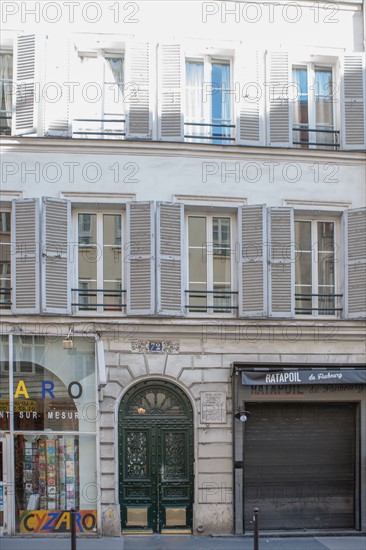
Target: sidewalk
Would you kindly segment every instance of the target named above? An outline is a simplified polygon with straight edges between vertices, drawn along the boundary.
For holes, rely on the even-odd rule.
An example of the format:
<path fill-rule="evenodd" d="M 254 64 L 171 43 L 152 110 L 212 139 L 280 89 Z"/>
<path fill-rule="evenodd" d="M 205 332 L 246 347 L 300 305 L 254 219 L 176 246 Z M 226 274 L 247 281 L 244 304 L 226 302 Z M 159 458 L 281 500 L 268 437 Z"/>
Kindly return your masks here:
<path fill-rule="evenodd" d="M 153 535 L 149 536 L 125 536 L 118 538 L 103 537 L 99 538 L 77 538 L 77 550 L 253 550 L 253 538 L 238 536 L 234 537 L 228 536 L 223 537 Z M 328 536 L 326 537 L 259 537 L 259 550 L 366 550 L 366 536 Z M 71 550 L 71 544 L 70 539 L 62 538 L 51 538 L 29 537 L 25 538 L 15 537 L 1 537 L 0 542 L 0 550 Z"/>

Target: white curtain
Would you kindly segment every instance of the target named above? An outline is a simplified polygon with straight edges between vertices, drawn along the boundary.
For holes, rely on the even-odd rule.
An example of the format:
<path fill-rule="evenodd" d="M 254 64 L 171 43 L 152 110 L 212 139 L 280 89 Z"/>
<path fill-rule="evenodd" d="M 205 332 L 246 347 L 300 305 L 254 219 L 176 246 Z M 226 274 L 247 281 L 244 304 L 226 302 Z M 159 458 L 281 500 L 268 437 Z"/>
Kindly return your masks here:
<path fill-rule="evenodd" d="M 204 65 L 202 62 L 186 61 L 186 99 L 185 122 L 203 123 L 205 120 L 203 98 Z M 203 136 L 207 134 L 207 129 L 205 126 L 191 125 L 185 125 L 185 135 L 192 135 Z M 190 141 L 197 141 L 197 139 L 187 140 Z"/>
<path fill-rule="evenodd" d="M 13 57 L 9 54 L 1 55 L 0 74 L 0 78 L 1 82 L 0 87 L 0 107 L 2 112 L 2 116 L 9 116 L 10 118 L 6 119 L 2 119 L 1 125 L 11 127 L 12 99 L 12 71 Z"/>

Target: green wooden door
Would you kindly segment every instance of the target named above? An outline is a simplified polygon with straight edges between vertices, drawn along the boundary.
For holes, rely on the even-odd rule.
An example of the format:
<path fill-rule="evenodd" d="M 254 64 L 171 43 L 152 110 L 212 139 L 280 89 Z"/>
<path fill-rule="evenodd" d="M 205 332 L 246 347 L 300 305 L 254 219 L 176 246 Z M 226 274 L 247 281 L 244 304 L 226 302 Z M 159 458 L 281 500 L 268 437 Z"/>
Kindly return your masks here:
<path fill-rule="evenodd" d="M 186 395 L 178 388 L 171 383 L 150 381 L 138 384 L 128 391 L 121 403 L 119 414 L 119 488 L 122 530 L 130 532 L 170 532 L 179 531 L 190 532 L 192 527 L 193 475 L 193 421 L 191 405 Z"/>

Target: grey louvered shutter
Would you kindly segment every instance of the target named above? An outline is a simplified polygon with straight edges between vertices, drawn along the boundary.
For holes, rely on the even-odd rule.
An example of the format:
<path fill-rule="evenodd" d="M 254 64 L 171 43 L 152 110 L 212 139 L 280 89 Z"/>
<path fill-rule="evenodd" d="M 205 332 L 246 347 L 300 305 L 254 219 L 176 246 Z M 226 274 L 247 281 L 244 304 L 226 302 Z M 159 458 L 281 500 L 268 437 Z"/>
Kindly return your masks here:
<path fill-rule="evenodd" d="M 68 260 L 68 247 L 71 241 L 70 233 L 71 223 L 71 204 L 68 200 L 49 198 L 42 198 L 42 252 L 41 275 L 41 304 L 43 313 L 69 314 L 71 310 L 71 279 Z"/>
<path fill-rule="evenodd" d="M 159 123 L 158 125 L 159 129 L 158 135 L 160 140 L 175 141 L 182 141 L 184 136 L 183 113 L 183 92 L 182 88 L 184 67 L 181 46 L 178 44 L 159 44 L 159 62 L 158 66 L 159 82 L 159 107 L 158 111 Z"/>
<path fill-rule="evenodd" d="M 257 51 L 252 51 L 238 56 L 236 65 L 237 69 L 238 78 L 240 85 L 240 100 L 238 104 L 238 143 L 245 145 L 262 145 L 263 134 L 263 130 L 261 121 L 263 116 L 262 109 L 263 102 L 262 98 L 263 94 L 261 73 L 262 69 L 262 54 Z"/>
<path fill-rule="evenodd" d="M 284 207 L 268 208 L 268 215 L 269 275 L 269 283 L 268 288 L 269 300 L 269 315 L 273 317 L 294 317 L 295 291 L 294 237 L 294 213 L 292 208 Z"/>
<path fill-rule="evenodd" d="M 14 77 L 15 87 L 15 107 L 14 112 L 12 134 L 17 135 L 36 133 L 38 112 L 36 98 L 35 94 L 37 53 L 36 48 L 36 36 L 33 34 L 21 34 L 17 36 L 15 47 L 15 73 Z"/>
<path fill-rule="evenodd" d="M 45 135 L 55 137 L 69 137 L 71 133 L 69 110 L 70 109 L 68 87 L 65 83 L 70 81 L 69 75 L 70 57 L 70 41 L 68 37 L 53 36 L 51 33 L 46 40 L 46 68 L 47 84 L 46 93 L 43 94 L 44 104 L 45 128 Z"/>
<path fill-rule="evenodd" d="M 343 72 L 342 99 L 342 116 L 343 122 L 342 141 L 344 149 L 364 149 L 366 141 L 366 110 L 365 106 L 366 100 L 365 93 L 365 55 L 360 53 L 358 54 L 350 54 L 344 55 L 343 62 Z"/>
<path fill-rule="evenodd" d="M 239 242 L 240 246 L 239 259 L 239 316 L 244 317 L 248 316 L 259 317 L 265 316 L 267 311 L 267 254 L 266 243 L 267 239 L 266 214 L 266 208 L 264 205 L 240 206 L 238 213 Z"/>
<path fill-rule="evenodd" d="M 267 97 L 269 114 L 268 127 L 269 145 L 273 146 L 286 147 L 290 146 L 290 117 L 288 92 L 289 78 L 289 57 L 287 52 L 269 52 L 267 55 Z"/>
<path fill-rule="evenodd" d="M 366 315 L 366 208 L 346 210 L 344 217 L 344 224 L 346 244 L 345 289 L 345 314 L 347 318 L 364 318 Z"/>
<path fill-rule="evenodd" d="M 126 49 L 126 76 L 124 88 L 124 92 L 127 122 L 127 138 L 138 139 L 151 139 L 151 120 L 150 81 L 150 45 L 147 43 L 140 43 L 130 42 Z"/>
<path fill-rule="evenodd" d="M 154 207 L 153 202 L 132 202 L 126 204 L 127 220 L 127 243 L 125 260 L 127 264 L 127 313 L 131 315 L 152 315 L 155 311 L 155 240 Z"/>
<path fill-rule="evenodd" d="M 158 299 L 157 308 L 158 313 L 162 315 L 184 315 L 183 268 L 182 262 L 183 258 L 183 221 L 184 209 L 183 204 L 175 203 L 157 203 L 157 267 L 158 281 L 157 295 Z"/>
<path fill-rule="evenodd" d="M 12 202 L 12 238 L 13 242 L 12 267 L 11 265 L 13 283 L 12 288 L 12 312 L 18 314 L 32 314 L 39 313 L 40 307 L 40 246 L 39 199 L 14 199 Z"/>

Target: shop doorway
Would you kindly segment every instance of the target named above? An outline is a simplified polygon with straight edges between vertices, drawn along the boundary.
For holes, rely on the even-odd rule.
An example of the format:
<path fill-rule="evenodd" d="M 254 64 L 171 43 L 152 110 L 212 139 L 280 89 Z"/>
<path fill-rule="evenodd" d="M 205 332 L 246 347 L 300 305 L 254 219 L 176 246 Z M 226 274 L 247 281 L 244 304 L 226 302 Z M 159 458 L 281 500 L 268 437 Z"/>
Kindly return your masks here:
<path fill-rule="evenodd" d="M 5 517 L 6 511 L 7 485 L 7 478 L 5 469 L 7 461 L 6 460 L 6 442 L 5 438 L 0 438 L 0 535 L 2 535 L 6 529 L 6 521 Z"/>
<path fill-rule="evenodd" d="M 193 480 L 193 413 L 189 399 L 178 387 L 171 383 L 159 381 L 148 381 L 136 385 L 127 392 L 121 403 L 119 411 L 119 490 L 121 509 L 121 518 L 122 532 L 149 532 L 160 533 L 183 532 L 190 533 L 192 528 Z"/>

